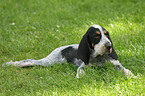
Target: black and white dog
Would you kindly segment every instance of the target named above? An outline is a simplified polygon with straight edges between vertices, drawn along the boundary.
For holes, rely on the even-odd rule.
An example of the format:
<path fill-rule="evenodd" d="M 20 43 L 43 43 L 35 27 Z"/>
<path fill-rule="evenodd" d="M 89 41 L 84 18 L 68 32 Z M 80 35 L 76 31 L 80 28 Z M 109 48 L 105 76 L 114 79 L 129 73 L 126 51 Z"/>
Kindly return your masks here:
<path fill-rule="evenodd" d="M 91 64 L 96 63 L 97 65 L 107 62 L 105 61 L 110 61 L 114 66 L 119 68 L 119 69 L 124 71 L 125 75 L 129 76 L 134 76 L 131 72 L 131 71 L 122 66 L 117 59 L 118 59 L 118 57 L 113 47 L 113 45 L 108 31 L 102 27 L 98 25 L 92 25 L 87 31 L 80 42 L 80 44 L 76 44 L 64 46 L 57 48 L 53 51 L 46 57 L 39 60 L 29 59 L 20 61 L 10 62 L 6 62 L 5 64 L 9 65 L 11 64 L 15 66 L 24 67 L 29 66 L 40 65 L 44 66 L 53 65 L 57 63 L 65 63 L 65 62 L 74 64 L 75 66 L 79 66 L 77 70 L 77 74 L 76 77 L 79 78 L 79 73 L 81 73 L 82 69 L 83 66 L 84 68 L 87 64 Z"/>

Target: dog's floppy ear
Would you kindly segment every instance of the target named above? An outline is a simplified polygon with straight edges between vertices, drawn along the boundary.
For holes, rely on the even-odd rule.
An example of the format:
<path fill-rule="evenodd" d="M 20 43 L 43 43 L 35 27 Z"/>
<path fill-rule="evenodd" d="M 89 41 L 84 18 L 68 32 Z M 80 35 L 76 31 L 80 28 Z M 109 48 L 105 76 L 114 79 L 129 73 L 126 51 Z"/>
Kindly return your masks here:
<path fill-rule="evenodd" d="M 85 34 L 80 42 L 78 49 L 78 54 L 80 59 L 86 64 L 88 64 L 90 57 L 90 50 L 87 38 L 88 37 L 87 34 Z"/>
<path fill-rule="evenodd" d="M 91 26 L 83 37 L 81 41 L 80 42 L 78 49 L 78 55 L 81 60 L 86 64 L 88 64 L 89 63 L 90 55 L 91 54 L 88 40 L 88 35 L 92 30 L 93 32 L 93 28 Z"/>
<path fill-rule="evenodd" d="M 109 35 L 108 34 L 108 39 L 111 41 L 112 45 L 112 50 L 110 54 L 111 57 L 116 60 L 118 59 L 118 56 L 113 47 L 113 44 L 111 39 Z"/>

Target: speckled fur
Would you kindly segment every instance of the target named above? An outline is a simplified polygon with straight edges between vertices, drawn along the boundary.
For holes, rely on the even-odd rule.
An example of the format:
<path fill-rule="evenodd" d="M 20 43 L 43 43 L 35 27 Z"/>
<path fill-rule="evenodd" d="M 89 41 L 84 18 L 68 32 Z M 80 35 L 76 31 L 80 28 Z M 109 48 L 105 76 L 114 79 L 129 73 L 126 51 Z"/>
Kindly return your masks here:
<path fill-rule="evenodd" d="M 80 73 L 82 69 L 81 68 L 86 66 L 87 64 L 84 58 L 86 56 L 82 56 L 81 52 L 80 54 L 79 52 L 81 51 L 80 48 L 84 49 L 86 48 L 80 46 L 85 46 L 82 44 L 86 44 L 87 48 L 88 47 L 84 52 L 88 51 L 88 54 L 85 54 L 89 56 L 87 60 L 89 60 L 88 64 L 94 64 L 94 63 L 98 65 L 99 66 L 107 61 L 109 61 L 114 64 L 113 65 L 118 67 L 120 69 L 124 71 L 125 75 L 130 76 L 134 76 L 131 72 L 131 71 L 122 66 L 120 62 L 116 59 L 118 58 L 117 55 L 113 49 L 113 45 L 112 44 L 111 39 L 104 34 L 104 30 L 101 26 L 97 25 L 94 25 L 90 27 L 87 32 L 84 36 L 80 43 L 81 44 L 75 44 L 64 46 L 57 48 L 53 51 L 46 57 L 38 60 L 30 59 L 28 59 L 20 61 L 16 61 L 14 62 L 12 61 L 4 63 L 3 65 L 13 65 L 19 67 L 24 67 L 37 65 L 46 66 L 63 63 L 71 63 L 75 65 L 75 66 L 79 66 L 77 70 L 77 74 L 76 77 L 79 78 L 79 71 Z M 99 40 L 97 44 L 96 44 L 92 42 L 92 47 L 89 43 L 92 41 L 87 41 L 87 35 L 88 35 L 93 32 L 88 33 L 91 30 L 99 30 L 100 34 L 101 34 L 101 38 Z M 105 44 L 108 43 L 112 46 L 109 54 L 106 54 L 106 51 Z M 114 54 L 110 53 L 113 52 L 114 52 Z M 96 35 L 96 32 L 94 31 L 95 33 Z M 69 52 L 68 54 L 66 53 Z M 78 53 L 78 49 L 79 51 Z M 86 41 L 83 41 L 84 40 Z M 84 43 L 81 43 L 82 42 Z M 93 45 L 94 44 L 96 45 Z M 69 54 L 70 53 L 72 54 Z M 81 59 L 80 57 L 81 56 Z M 69 59 L 71 60 L 68 60 Z"/>

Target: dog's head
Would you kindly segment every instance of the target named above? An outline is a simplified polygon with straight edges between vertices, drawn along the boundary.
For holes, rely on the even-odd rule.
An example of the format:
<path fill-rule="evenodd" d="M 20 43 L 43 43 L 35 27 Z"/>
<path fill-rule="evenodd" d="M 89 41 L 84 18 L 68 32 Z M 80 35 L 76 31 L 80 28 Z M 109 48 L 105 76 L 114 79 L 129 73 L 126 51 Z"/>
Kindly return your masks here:
<path fill-rule="evenodd" d="M 86 33 L 83 37 L 79 45 L 78 52 L 78 54 L 80 58 L 84 63 L 88 64 L 90 56 L 91 54 L 94 58 L 95 57 L 99 55 L 108 54 L 110 54 L 110 55 L 113 59 L 117 59 L 118 57 L 113 47 L 113 45 L 111 39 L 109 35 L 109 32 L 104 28 L 98 25 L 94 25 L 92 26 L 88 29 Z"/>

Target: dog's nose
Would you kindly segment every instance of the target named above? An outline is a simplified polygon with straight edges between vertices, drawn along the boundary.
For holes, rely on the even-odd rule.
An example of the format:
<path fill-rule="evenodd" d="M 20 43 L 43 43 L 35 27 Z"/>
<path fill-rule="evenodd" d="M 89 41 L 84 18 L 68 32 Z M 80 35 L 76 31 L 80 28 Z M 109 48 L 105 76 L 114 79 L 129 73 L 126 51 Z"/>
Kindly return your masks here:
<path fill-rule="evenodd" d="M 106 42 L 105 46 L 108 50 L 111 49 L 112 45 L 113 44 L 107 43 Z"/>

